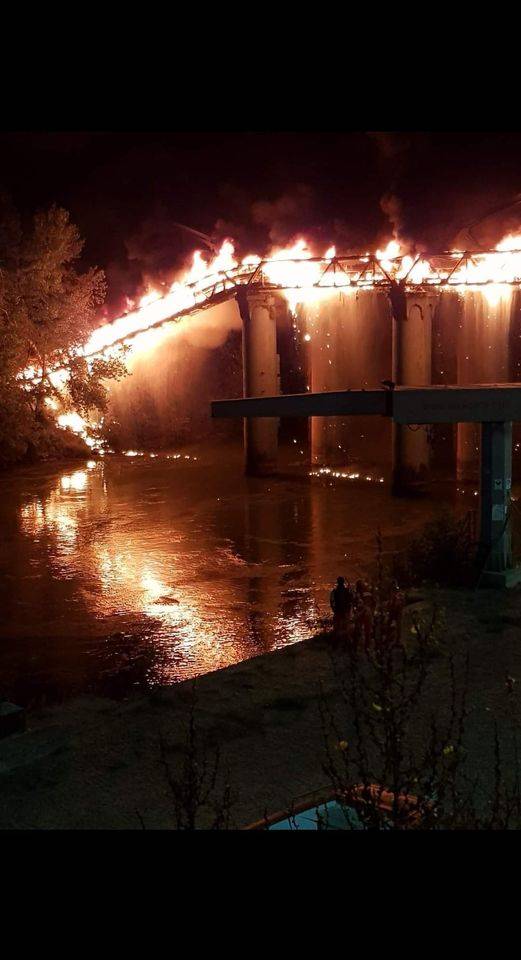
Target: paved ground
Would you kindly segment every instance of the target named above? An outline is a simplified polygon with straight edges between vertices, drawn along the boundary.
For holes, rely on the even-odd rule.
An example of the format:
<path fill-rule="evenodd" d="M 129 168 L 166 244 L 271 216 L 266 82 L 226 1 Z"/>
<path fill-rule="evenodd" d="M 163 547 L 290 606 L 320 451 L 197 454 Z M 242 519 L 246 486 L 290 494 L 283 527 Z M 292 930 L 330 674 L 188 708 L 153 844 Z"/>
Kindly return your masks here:
<path fill-rule="evenodd" d="M 185 683 L 121 702 L 98 698 L 75 699 L 61 706 L 30 714 L 28 731 L 0 741 L 0 829 L 85 828 L 140 829 L 140 817 L 148 829 L 174 827 L 173 807 L 159 748 L 161 734 L 172 765 L 180 756 L 185 737 L 189 689 Z M 227 769 L 236 799 L 232 814 L 235 825 L 241 825 L 288 804 L 293 798 L 324 783 L 323 740 L 317 696 L 320 681 L 333 706 L 337 700 L 337 686 L 328 652 L 332 639 L 324 635 L 205 676 L 198 680 L 197 724 L 210 745 L 219 745 L 222 770 Z M 469 748 L 472 767 L 487 774 L 491 767 L 492 717 L 497 717 L 506 730 L 505 674 L 515 677 L 521 687 L 521 592 L 502 594 L 487 590 L 480 593 L 441 591 L 430 596 L 419 609 L 426 609 L 433 600 L 446 610 L 445 645 L 459 650 L 468 635 L 471 649 Z M 442 703 L 446 695 L 446 674 L 441 661 L 435 664 L 429 703 Z"/>

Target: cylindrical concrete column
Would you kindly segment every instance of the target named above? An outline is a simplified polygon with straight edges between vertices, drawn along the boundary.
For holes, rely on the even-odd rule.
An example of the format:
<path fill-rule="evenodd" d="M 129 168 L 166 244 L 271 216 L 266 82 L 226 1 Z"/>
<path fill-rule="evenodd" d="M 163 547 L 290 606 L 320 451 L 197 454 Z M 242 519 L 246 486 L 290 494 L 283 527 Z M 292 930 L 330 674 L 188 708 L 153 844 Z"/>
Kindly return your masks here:
<path fill-rule="evenodd" d="M 390 295 L 393 315 L 392 360 L 392 380 L 396 386 L 426 386 L 431 384 L 431 355 L 432 323 L 430 303 L 419 299 L 408 299 L 403 285 L 399 283 L 394 285 Z M 426 478 L 429 461 L 429 443 L 426 429 L 421 427 L 393 424 L 393 451 L 392 488 L 394 493 L 404 493 L 410 484 Z"/>
<path fill-rule="evenodd" d="M 494 574 L 504 574 L 512 565 L 511 530 L 509 513 L 511 489 L 512 463 L 512 424 L 508 422 L 491 423 L 482 423 L 481 432 L 481 522 L 480 543 L 485 575 L 493 582 Z"/>
<path fill-rule="evenodd" d="M 279 395 L 279 366 L 277 347 L 276 319 L 273 296 L 268 293 L 256 293 L 249 295 L 241 290 L 238 298 L 242 321 L 243 339 L 243 393 L 245 397 L 257 397 Z M 246 418 L 244 424 L 245 470 L 249 475 L 266 475 L 275 472 L 277 462 L 278 418 Z"/>
<path fill-rule="evenodd" d="M 460 299 L 455 291 L 443 291 L 433 297 L 432 322 L 432 382 L 436 385 L 453 385 L 457 383 L 457 336 L 460 320 Z M 451 423 L 433 424 L 430 442 L 430 475 L 442 479 L 452 478 L 456 473 L 456 439 L 457 431 L 456 424 Z"/>
<path fill-rule="evenodd" d="M 320 304 L 313 312 L 314 318 L 313 330 L 311 345 L 311 392 L 315 393 L 334 390 L 335 382 L 334 351 L 332 347 L 331 338 L 332 333 L 330 319 L 326 312 Z M 311 460 L 313 464 L 329 464 L 330 460 L 331 438 L 331 431 L 335 429 L 331 418 L 314 416 L 311 420 Z"/>
<path fill-rule="evenodd" d="M 346 389 L 349 384 L 346 369 L 346 350 L 350 341 L 348 317 L 346 315 L 344 299 L 340 293 L 331 293 L 328 297 L 311 306 L 307 314 L 307 332 L 311 338 L 309 354 L 311 359 L 310 376 L 310 386 L 313 393 Z M 348 423 L 345 417 L 315 417 L 311 417 L 311 463 L 331 466 L 346 464 L 348 459 Z"/>
<path fill-rule="evenodd" d="M 462 300 L 461 313 L 458 331 L 457 358 L 457 381 L 459 385 L 471 384 L 481 382 L 480 357 L 480 336 L 482 324 L 480 307 L 481 293 L 475 298 L 473 292 L 464 292 Z M 458 482 L 476 481 L 478 474 L 479 442 L 479 424 L 471 422 L 457 424 L 456 455 L 456 478 Z"/>
<path fill-rule="evenodd" d="M 467 291 L 463 294 L 458 336 L 457 364 L 458 370 L 458 385 L 473 384 L 499 383 L 508 381 L 510 376 L 509 361 L 509 341 L 512 294 L 510 289 L 492 289 L 488 291 Z M 479 425 L 472 423 L 459 423 L 457 429 L 457 481 L 475 481 L 478 476 L 479 452 Z"/>

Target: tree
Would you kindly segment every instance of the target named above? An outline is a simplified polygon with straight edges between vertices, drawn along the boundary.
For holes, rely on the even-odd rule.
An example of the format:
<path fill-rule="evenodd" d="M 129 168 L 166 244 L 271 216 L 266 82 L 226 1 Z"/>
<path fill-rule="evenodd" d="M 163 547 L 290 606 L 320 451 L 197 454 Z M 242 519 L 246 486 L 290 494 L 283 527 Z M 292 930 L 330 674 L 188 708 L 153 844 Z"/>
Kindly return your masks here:
<path fill-rule="evenodd" d="M 108 397 L 104 381 L 120 378 L 126 374 L 121 352 L 117 357 L 85 359 L 80 350 L 98 323 L 98 310 L 104 300 L 106 288 L 103 272 L 95 267 L 81 272 L 75 267 L 84 246 L 77 227 L 71 223 L 68 212 L 55 206 L 36 214 L 28 230 L 24 230 L 16 213 L 4 197 L 0 199 L 0 396 L 6 412 L 0 415 L 0 438 L 4 450 L 15 441 L 17 451 L 32 445 L 42 426 L 50 426 L 50 408 L 73 409 L 85 417 L 91 412 L 104 413 Z"/>

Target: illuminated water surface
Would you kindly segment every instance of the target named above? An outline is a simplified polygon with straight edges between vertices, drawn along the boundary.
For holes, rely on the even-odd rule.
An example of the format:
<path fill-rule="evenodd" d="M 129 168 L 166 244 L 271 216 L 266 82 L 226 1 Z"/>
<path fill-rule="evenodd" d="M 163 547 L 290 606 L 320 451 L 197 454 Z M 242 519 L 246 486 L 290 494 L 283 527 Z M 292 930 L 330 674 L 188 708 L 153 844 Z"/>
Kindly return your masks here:
<path fill-rule="evenodd" d="M 26 703 L 43 696 L 53 699 L 89 691 L 125 695 L 133 688 L 189 678 L 303 639 L 321 627 L 328 616 L 328 592 L 338 573 L 358 577 L 373 554 L 376 529 L 381 525 L 389 548 L 426 517 L 432 507 L 423 501 L 410 504 L 407 512 L 389 497 L 387 484 L 322 476 L 310 478 L 304 466 L 276 479 L 248 480 L 242 476 L 240 450 L 225 447 L 220 451 L 176 455 L 116 457 L 64 466 L 40 466 L 4 475 L 0 481 L 3 540 L 0 550 L 1 578 L 0 668 L 4 693 Z"/>

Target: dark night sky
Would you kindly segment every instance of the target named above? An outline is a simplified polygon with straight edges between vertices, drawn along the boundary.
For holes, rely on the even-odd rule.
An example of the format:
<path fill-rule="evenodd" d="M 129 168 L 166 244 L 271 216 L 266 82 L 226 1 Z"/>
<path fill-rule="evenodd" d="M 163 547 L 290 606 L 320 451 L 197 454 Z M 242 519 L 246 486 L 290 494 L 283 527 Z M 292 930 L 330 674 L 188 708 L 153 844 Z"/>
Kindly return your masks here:
<path fill-rule="evenodd" d="M 390 216 L 402 237 L 420 246 L 443 247 L 451 244 L 460 229 L 493 206 L 521 194 L 521 133 L 507 133 L 223 132 L 192 133 L 21 132 L 0 134 L 0 186 L 24 214 L 53 201 L 69 209 L 86 241 L 85 261 L 104 267 L 108 277 L 111 310 L 118 310 L 123 293 L 134 294 L 148 277 L 166 278 L 197 243 L 172 226 L 175 220 L 220 237 L 231 234 L 244 252 L 262 251 L 273 242 L 285 242 L 301 231 L 327 245 L 334 240 L 340 253 L 362 249 L 391 235 Z M 521 204 L 483 222 L 474 232 L 480 243 L 494 242 L 505 230 L 521 224 Z M 393 200 L 384 204 L 389 216 L 382 210 L 381 199 L 391 193 Z"/>

